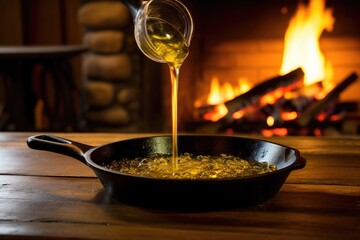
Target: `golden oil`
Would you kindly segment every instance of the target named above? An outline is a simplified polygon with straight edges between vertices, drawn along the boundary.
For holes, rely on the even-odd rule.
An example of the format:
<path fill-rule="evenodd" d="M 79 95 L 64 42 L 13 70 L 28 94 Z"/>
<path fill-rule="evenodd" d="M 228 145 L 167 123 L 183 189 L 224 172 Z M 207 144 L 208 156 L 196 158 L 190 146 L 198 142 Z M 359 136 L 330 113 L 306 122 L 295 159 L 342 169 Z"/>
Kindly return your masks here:
<path fill-rule="evenodd" d="M 105 166 L 106 168 L 123 173 L 127 174 L 158 178 L 183 179 L 208 179 L 231 178 L 252 177 L 258 175 L 276 171 L 276 166 L 265 162 L 258 162 L 254 160 L 245 160 L 236 156 L 222 154 L 218 156 L 205 156 L 201 155 L 195 156 L 189 153 L 184 153 L 178 157 L 178 168 L 174 171 L 171 165 L 172 158 L 168 156 L 156 155 L 145 158 L 115 160 Z"/>
<path fill-rule="evenodd" d="M 149 18 L 147 21 L 147 29 L 148 35 L 152 45 L 152 49 L 169 65 L 172 89 L 172 159 L 172 165 L 174 172 L 178 167 L 178 155 L 177 132 L 177 119 L 178 97 L 177 98 L 178 90 L 178 85 L 180 68 L 183 62 L 187 56 L 189 52 L 189 48 L 181 33 L 173 26 L 169 23 L 161 19 L 155 18 Z"/>

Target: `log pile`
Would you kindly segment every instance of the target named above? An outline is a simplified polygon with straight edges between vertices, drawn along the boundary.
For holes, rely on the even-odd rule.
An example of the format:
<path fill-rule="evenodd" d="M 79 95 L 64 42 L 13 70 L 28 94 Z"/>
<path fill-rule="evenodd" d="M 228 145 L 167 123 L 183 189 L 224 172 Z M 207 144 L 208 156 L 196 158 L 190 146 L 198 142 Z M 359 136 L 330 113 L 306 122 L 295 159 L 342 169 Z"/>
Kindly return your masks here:
<path fill-rule="evenodd" d="M 357 80 L 357 74 L 353 73 L 346 78 L 327 94 L 324 98 L 320 100 L 315 102 L 304 111 L 297 121 L 298 124 L 303 127 L 308 125 L 315 117 L 331 103 L 336 101 L 342 91 L 343 91 L 349 86 Z"/>
<path fill-rule="evenodd" d="M 326 94 L 326 96 L 319 100 L 314 97 L 311 93 L 319 92 L 322 87 L 321 81 L 309 86 L 303 86 L 304 72 L 299 68 L 285 75 L 272 78 L 256 86 L 247 92 L 238 96 L 231 100 L 224 103 L 229 112 L 222 118 L 215 122 L 202 121 L 191 123 L 191 130 L 203 133 L 214 133 L 225 132 L 230 129 L 235 132 L 258 133 L 262 130 L 267 129 L 287 129 L 290 135 L 308 135 L 311 130 L 318 129 L 324 129 L 328 126 L 343 128 L 347 123 L 342 122 L 331 120 L 331 116 L 339 116 L 345 112 L 354 112 L 358 111 L 358 103 L 339 103 L 338 100 L 340 94 L 348 87 L 356 81 L 358 77 L 356 73 L 351 74 Z M 259 102 L 263 96 L 278 89 L 284 89 L 290 92 L 296 93 L 297 97 L 288 99 L 283 96 L 278 99 L 275 103 L 262 105 Z M 208 111 L 212 111 L 217 106 L 203 106 L 198 109 L 198 115 L 204 114 Z M 293 119 L 289 120 L 283 120 L 282 113 L 287 112 L 296 112 L 297 116 Z M 241 110 L 245 111 L 244 117 L 236 119 L 233 114 Z M 270 115 L 274 121 L 270 127 L 266 120 Z M 325 114 L 322 120 L 318 120 L 319 114 Z M 354 127 L 360 129 L 360 123 Z M 355 133 L 359 130 L 355 129 Z"/>
<path fill-rule="evenodd" d="M 285 75 L 272 78 L 256 86 L 247 92 L 231 100 L 226 102 L 225 104 L 229 112 L 225 117 L 229 121 L 234 112 L 238 111 L 248 106 L 257 102 L 260 98 L 266 94 L 274 91 L 279 88 L 285 88 L 289 91 L 293 89 L 298 87 L 303 86 L 304 74 L 303 69 L 299 68 L 292 71 Z"/>

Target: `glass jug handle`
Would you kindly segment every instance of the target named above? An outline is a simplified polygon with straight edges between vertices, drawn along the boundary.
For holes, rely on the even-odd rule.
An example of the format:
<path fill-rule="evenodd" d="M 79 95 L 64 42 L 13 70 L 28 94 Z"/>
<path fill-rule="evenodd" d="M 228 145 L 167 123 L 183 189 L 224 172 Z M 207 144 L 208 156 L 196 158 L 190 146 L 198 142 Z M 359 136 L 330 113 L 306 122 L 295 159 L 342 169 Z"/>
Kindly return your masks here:
<path fill-rule="evenodd" d="M 132 16 L 133 20 L 135 20 L 137 13 L 141 6 L 143 1 L 141 0 L 123 0 L 121 1 L 125 4 L 129 11 Z"/>

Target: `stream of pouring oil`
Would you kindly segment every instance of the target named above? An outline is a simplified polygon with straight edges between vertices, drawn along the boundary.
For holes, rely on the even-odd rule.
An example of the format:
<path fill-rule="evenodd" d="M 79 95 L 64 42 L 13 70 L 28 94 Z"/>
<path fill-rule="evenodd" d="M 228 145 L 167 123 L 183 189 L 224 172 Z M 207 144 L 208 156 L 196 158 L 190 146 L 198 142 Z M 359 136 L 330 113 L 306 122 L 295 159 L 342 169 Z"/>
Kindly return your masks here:
<path fill-rule="evenodd" d="M 153 44 L 155 48 L 156 53 L 160 55 L 168 64 L 170 69 L 171 82 L 172 90 L 172 132 L 172 163 L 173 171 L 176 171 L 178 168 L 178 158 L 177 123 L 178 93 L 178 84 L 179 78 L 180 68 L 183 62 L 187 56 L 189 52 L 189 48 L 184 39 L 181 33 L 174 27 L 170 24 L 160 19 L 154 18 L 149 18 L 147 22 L 147 27 L 148 33 Z"/>

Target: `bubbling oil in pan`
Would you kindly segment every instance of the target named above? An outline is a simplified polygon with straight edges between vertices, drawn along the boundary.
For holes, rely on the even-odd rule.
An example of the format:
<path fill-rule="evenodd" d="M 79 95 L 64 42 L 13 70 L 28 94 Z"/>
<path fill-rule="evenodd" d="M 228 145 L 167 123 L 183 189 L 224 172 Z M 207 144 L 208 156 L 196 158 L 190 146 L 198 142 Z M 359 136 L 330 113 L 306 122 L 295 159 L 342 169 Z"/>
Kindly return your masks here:
<path fill-rule="evenodd" d="M 266 173 L 271 172 L 276 170 L 276 166 L 265 162 L 258 162 L 254 160 L 245 160 L 235 156 L 222 154 L 218 156 L 194 156 L 189 153 L 184 153 L 178 157 L 178 166 L 176 170 L 173 169 L 172 160 L 172 156 L 167 156 L 155 155 L 150 157 L 130 159 L 114 160 L 109 164 L 105 165 L 106 168 L 123 173 L 127 174 L 158 178 L 183 179 L 204 179 L 225 178 L 229 178 L 253 176 Z"/>

